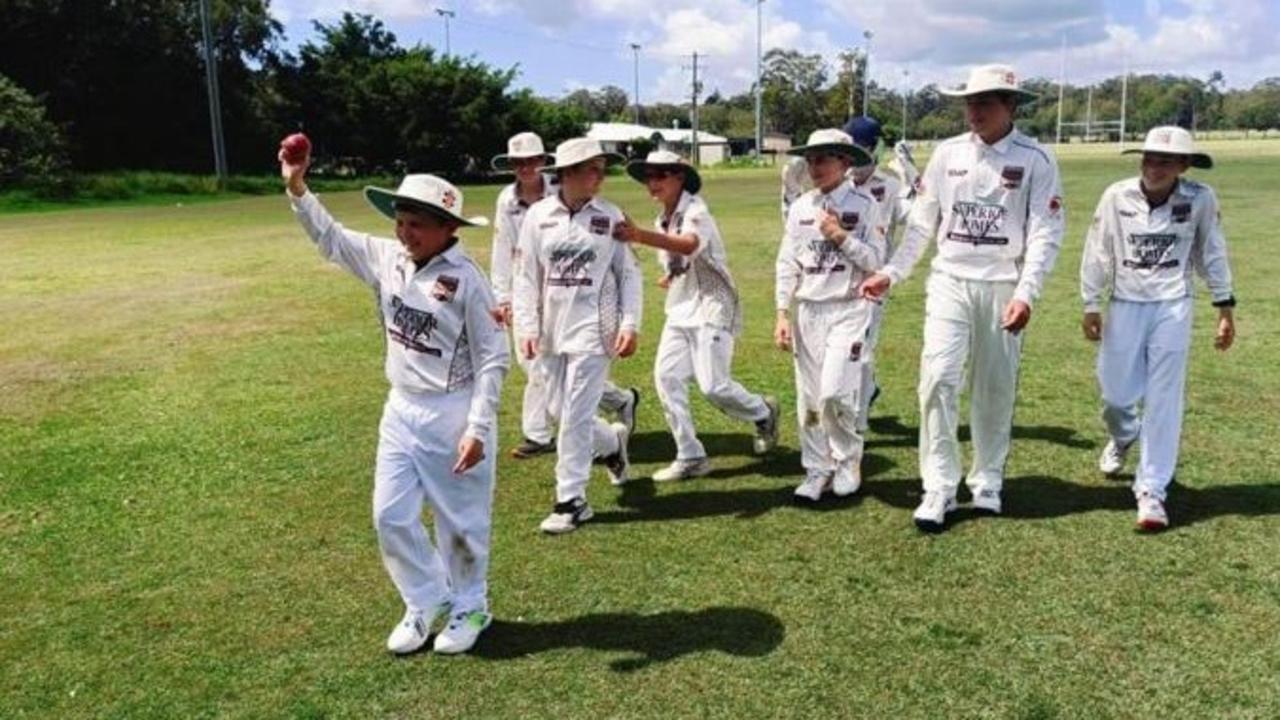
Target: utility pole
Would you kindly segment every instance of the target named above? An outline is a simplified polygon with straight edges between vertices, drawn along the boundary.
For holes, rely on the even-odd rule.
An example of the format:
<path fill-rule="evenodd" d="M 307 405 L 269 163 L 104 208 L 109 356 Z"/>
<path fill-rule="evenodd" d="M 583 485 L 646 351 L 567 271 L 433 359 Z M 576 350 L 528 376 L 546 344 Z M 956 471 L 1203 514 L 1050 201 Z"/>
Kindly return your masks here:
<path fill-rule="evenodd" d="M 634 88 L 633 92 L 634 102 L 634 124 L 639 125 L 641 121 L 640 115 L 641 109 L 639 92 L 638 69 L 638 61 L 641 45 L 637 43 L 630 43 L 630 47 L 633 51 L 634 59 Z"/>
<path fill-rule="evenodd" d="M 1060 59 L 1060 73 L 1057 112 L 1056 138 L 1055 145 L 1060 146 L 1062 141 L 1062 123 L 1065 79 L 1066 75 L 1066 37 L 1064 33 L 1062 40 Z"/>
<path fill-rule="evenodd" d="M 863 117 L 869 117 L 869 88 L 871 48 L 873 33 L 869 28 L 863 32 L 866 42 L 866 54 L 864 60 L 864 79 L 863 106 Z"/>
<path fill-rule="evenodd" d="M 450 40 L 450 19 L 456 17 L 456 12 L 448 9 L 436 8 L 435 12 L 444 19 L 445 35 L 445 55 L 451 55 Z"/>
<path fill-rule="evenodd" d="M 211 13 L 208 0 L 200 0 L 199 4 L 201 21 L 209 107 L 215 168 L 219 189 L 224 185 L 228 171 L 220 105 L 220 94 L 211 25 Z"/>
<path fill-rule="evenodd" d="M 1125 148 L 1127 96 L 1127 87 L 1129 76 L 1129 58 L 1126 50 L 1124 61 L 1124 74 L 1122 78 L 1122 90 L 1120 114 L 1119 148 L 1122 152 Z"/>
<path fill-rule="evenodd" d="M 764 0 L 757 0 L 757 39 L 755 105 L 755 151 L 757 160 L 762 159 L 763 147 L 762 122 L 762 7 Z"/>
<path fill-rule="evenodd" d="M 854 109 L 854 99 L 856 83 L 855 64 L 857 55 L 855 50 L 849 49 L 837 55 L 843 63 L 846 76 L 848 81 L 849 89 L 847 103 L 846 121 L 853 117 Z"/>
<path fill-rule="evenodd" d="M 909 69 L 903 68 L 902 114 L 901 139 L 904 143 L 907 139 L 908 105 L 908 98 L 910 90 L 909 81 Z"/>
<path fill-rule="evenodd" d="M 1085 129 L 1085 142 L 1089 142 L 1092 135 L 1092 109 L 1093 87 L 1094 86 L 1090 85 L 1087 96 L 1087 107 Z"/>
<path fill-rule="evenodd" d="M 698 138 L 699 123 L 698 100 L 700 90 L 698 78 L 698 54 L 695 50 L 692 55 L 692 103 L 691 122 L 692 126 L 691 139 L 691 162 L 695 167 L 700 166 L 700 148 Z"/>

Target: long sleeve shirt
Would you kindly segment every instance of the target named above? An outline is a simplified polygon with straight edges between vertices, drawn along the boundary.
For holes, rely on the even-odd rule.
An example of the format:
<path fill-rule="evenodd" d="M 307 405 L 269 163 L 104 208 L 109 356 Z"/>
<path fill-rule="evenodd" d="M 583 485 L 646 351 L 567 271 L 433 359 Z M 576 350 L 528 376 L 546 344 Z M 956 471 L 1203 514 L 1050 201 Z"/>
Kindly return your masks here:
<path fill-rule="evenodd" d="M 1060 175 L 1054 158 L 1035 141 L 1015 129 L 991 146 L 972 132 L 942 142 L 929 160 L 903 241 L 884 271 L 895 284 L 907 276 L 921 257 L 929 240 L 934 237 L 939 247 L 931 268 L 963 279 L 1016 283 L 1014 297 L 1031 306 L 1039 296 L 1060 250 L 1065 225 Z"/>
<path fill-rule="evenodd" d="M 851 180 L 855 188 L 872 196 L 879 206 L 878 219 L 878 226 L 886 245 L 886 261 L 892 258 L 895 251 L 895 235 L 899 227 L 905 225 L 909 218 L 913 200 L 909 194 L 903 192 L 903 183 L 885 170 L 878 168 L 861 185 Z"/>
<path fill-rule="evenodd" d="M 726 249 L 717 225 L 706 203 L 697 196 L 684 191 L 671 217 L 667 218 L 660 213 L 653 225 L 657 232 L 680 236 L 691 235 L 698 241 L 695 250 L 688 256 L 660 249 L 657 256 L 665 274 L 671 278 L 665 302 L 666 324 L 677 327 L 696 327 L 710 325 L 735 333 L 741 330 L 742 316 L 738 293 L 728 269 Z"/>
<path fill-rule="evenodd" d="M 530 204 L 520 199 L 516 184 L 512 183 L 501 190 L 495 203 L 494 224 L 490 265 L 493 291 L 498 304 L 509 304 L 511 301 L 515 256 L 520 230 Z M 549 197 L 557 192 L 558 186 L 553 176 L 543 175 L 543 197 Z"/>
<path fill-rule="evenodd" d="M 885 252 L 885 242 L 878 228 L 878 205 L 872 197 L 856 189 L 847 180 L 828 193 L 815 189 L 801 196 L 791 207 L 775 266 L 775 300 L 777 310 L 788 309 L 794 300 L 817 303 L 849 300 L 854 298 L 858 286 L 868 275 L 881 267 Z M 819 227 L 827 212 L 834 213 L 849 236 L 839 245 L 823 236 Z"/>
<path fill-rule="evenodd" d="M 1193 296 L 1193 271 L 1204 279 L 1216 304 L 1233 300 L 1232 277 L 1225 240 L 1220 225 L 1218 200 L 1210 186 L 1182 178 L 1165 203 L 1152 209 L 1141 188 L 1140 178 L 1135 177 L 1112 184 L 1102 195 L 1086 236 L 1080 273 L 1081 293 L 1085 312 L 1100 312 L 1108 287 L 1112 298 L 1135 302 L 1173 300 Z"/>
<path fill-rule="evenodd" d="M 614 227 L 625 218 L 618 206 L 596 196 L 575 212 L 569 209 L 558 194 L 535 203 L 529 210 L 519 236 L 513 300 L 514 325 L 518 339 L 537 338 L 541 353 L 612 354 L 612 341 L 621 331 L 638 331 L 641 320 L 642 290 L 640 272 L 628 245 L 613 238 Z"/>
<path fill-rule="evenodd" d="M 308 193 L 300 198 L 290 196 L 295 216 L 322 255 L 378 291 L 386 340 L 385 374 L 392 387 L 411 393 L 448 393 L 471 388 L 466 435 L 484 441 L 495 427 L 502 382 L 509 365 L 508 345 L 503 331 L 490 314 L 495 304 L 483 271 L 455 243 L 418 268 L 398 241 L 348 230 L 334 220 L 315 195 Z"/>

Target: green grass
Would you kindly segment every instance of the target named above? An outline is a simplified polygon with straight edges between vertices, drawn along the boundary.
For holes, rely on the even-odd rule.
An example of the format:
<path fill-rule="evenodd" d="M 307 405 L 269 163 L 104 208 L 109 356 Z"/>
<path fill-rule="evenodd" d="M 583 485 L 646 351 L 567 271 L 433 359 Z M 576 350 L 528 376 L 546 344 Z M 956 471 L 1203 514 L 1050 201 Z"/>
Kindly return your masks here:
<path fill-rule="evenodd" d="M 535 526 L 550 507 L 553 459 L 513 462 L 504 454 L 518 439 L 519 370 L 511 372 L 504 397 L 490 592 L 498 620 L 472 657 L 389 659 L 381 645 L 401 607 L 379 561 L 368 510 L 376 424 L 385 392 L 378 327 L 368 290 L 318 258 L 279 195 L 181 207 L 124 207 L 14 215 L 0 219 L 0 699 L 0 717 L 1011 717 L 1273 717 L 1280 713 L 1280 452 L 1275 445 L 1280 389 L 1275 357 L 1280 321 L 1274 190 L 1280 145 L 1262 145 L 1200 175 L 1220 190 L 1240 301 L 1238 346 L 1226 355 L 1212 351 L 1208 300 L 1199 301 L 1180 469 L 1170 508 L 1175 528 L 1154 538 L 1133 533 L 1130 490 L 1094 470 L 1102 439 L 1090 346 L 1079 337 L 1076 280 L 1082 234 L 1103 186 L 1133 171 L 1134 160 L 1094 153 L 1062 159 L 1069 215 L 1067 243 L 1027 338 L 1003 518 L 960 517 L 949 532 L 935 538 L 917 534 L 908 517 L 919 495 L 914 440 L 923 271 L 900 288 L 888 313 L 879 363 L 882 384 L 859 498 L 810 511 L 787 502 L 798 474 L 791 358 L 771 347 L 772 262 L 779 232 L 775 171 L 709 173 L 706 194 L 722 226 L 747 308 L 735 370 L 745 385 L 778 393 L 788 411 L 781 451 L 768 461 L 752 459 L 748 431 L 696 400 L 697 419 L 717 469 L 707 478 L 666 488 L 639 481 L 620 494 L 598 474 L 589 490 L 600 519 L 568 538 L 539 537 Z M 674 450 L 651 389 L 651 364 L 662 317 L 654 260 L 645 250 L 646 314 L 640 354 L 615 366 L 617 380 L 646 390 L 633 455 L 641 475 L 669 462 Z M 355 192 L 325 196 L 335 215 L 361 230 L 389 230 Z M 637 217 L 653 215 L 637 184 L 611 177 L 605 192 Z M 468 189 L 468 208 L 490 210 L 497 187 Z M 488 235 L 467 231 L 469 252 L 487 263 Z"/>

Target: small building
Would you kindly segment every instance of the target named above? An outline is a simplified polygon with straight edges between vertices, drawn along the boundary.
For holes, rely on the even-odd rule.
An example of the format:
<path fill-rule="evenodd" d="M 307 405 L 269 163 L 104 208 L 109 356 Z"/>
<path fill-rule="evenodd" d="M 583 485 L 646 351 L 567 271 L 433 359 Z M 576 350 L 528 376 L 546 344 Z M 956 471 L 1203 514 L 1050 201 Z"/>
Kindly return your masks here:
<path fill-rule="evenodd" d="M 656 148 L 670 150 L 692 159 L 693 130 L 686 128 L 656 128 L 628 123 L 606 123 L 596 122 L 591 124 L 585 136 L 600 141 L 606 151 L 619 153 L 631 158 L 632 145 L 639 140 Z M 697 134 L 697 142 L 700 152 L 701 165 L 715 165 L 723 162 L 730 157 L 729 139 L 703 130 Z"/>

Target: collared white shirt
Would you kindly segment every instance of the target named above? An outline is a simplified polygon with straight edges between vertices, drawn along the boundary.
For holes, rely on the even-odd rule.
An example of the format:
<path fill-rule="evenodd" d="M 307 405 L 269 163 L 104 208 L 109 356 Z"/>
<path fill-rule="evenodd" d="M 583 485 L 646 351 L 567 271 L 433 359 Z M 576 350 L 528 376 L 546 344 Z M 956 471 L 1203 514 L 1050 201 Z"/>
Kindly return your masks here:
<path fill-rule="evenodd" d="M 490 264 L 493 290 L 497 304 L 509 304 L 511 300 L 514 261 L 520 229 L 530 204 L 520 199 L 516 183 L 511 183 L 501 190 L 495 203 L 494 226 Z M 553 196 L 559 191 L 555 176 L 543 174 L 543 198 Z"/>
<path fill-rule="evenodd" d="M 393 387 L 411 393 L 447 393 L 472 388 L 466 435 L 484 440 L 495 426 L 502 382 L 510 362 L 505 334 L 490 314 L 495 304 L 486 277 L 456 242 L 419 269 L 398 241 L 350 231 L 334 220 L 315 195 L 309 192 L 300 198 L 289 195 L 295 215 L 322 255 L 377 290 L 386 338 L 385 374 Z"/>
<path fill-rule="evenodd" d="M 1182 177 L 1167 201 L 1159 207 L 1151 208 L 1142 190 L 1140 176 L 1114 183 L 1103 193 L 1086 236 L 1081 268 L 1081 293 L 1086 312 L 1100 312 L 1106 290 L 1110 288 L 1112 298 L 1135 302 L 1174 300 L 1193 296 L 1193 270 L 1205 280 L 1215 303 L 1233 298 L 1232 279 L 1225 240 L 1220 225 L 1218 200 L 1211 187 Z"/>
<path fill-rule="evenodd" d="M 1015 129 L 991 146 L 970 132 L 942 142 L 930 157 L 902 244 L 884 272 L 896 283 L 908 275 L 921 256 L 929 239 L 935 237 L 939 249 L 932 263 L 933 269 L 962 279 L 1016 283 L 1014 297 L 1031 306 L 1039 295 L 1060 250 L 1064 228 L 1061 182 L 1056 162 L 1038 143 Z"/>
<path fill-rule="evenodd" d="M 727 265 L 727 253 L 717 225 L 703 198 L 682 191 L 681 197 L 670 219 L 660 213 L 653 224 L 658 232 L 673 235 L 692 235 L 698 240 L 694 252 L 688 256 L 666 250 L 658 250 L 658 258 L 665 274 L 671 278 L 665 301 L 666 324 L 675 327 L 698 327 L 710 325 L 735 333 L 741 330 L 741 311 L 738 294 Z"/>
<path fill-rule="evenodd" d="M 517 338 L 538 338 L 542 353 L 612 354 L 612 340 L 620 330 L 638 331 L 641 319 L 641 277 L 629 245 L 613 238 L 613 229 L 625 217 L 618 207 L 599 197 L 592 198 L 579 211 L 571 211 L 558 195 L 541 200 L 529 209 L 519 236 L 514 284 L 513 311 Z"/>
<path fill-rule="evenodd" d="M 878 220 L 886 241 L 886 258 L 892 258 L 895 250 L 895 234 L 899 226 L 906 225 L 912 205 L 912 198 L 903 192 L 903 183 L 884 169 L 877 167 L 864 183 L 858 184 L 851 175 L 850 181 L 855 188 L 872 196 L 879 206 Z"/>
<path fill-rule="evenodd" d="M 810 302 L 828 302 L 854 299 L 857 287 L 868 274 L 882 267 L 885 249 L 885 241 L 879 224 L 877 203 L 871 196 L 854 188 L 851 182 L 842 182 L 828 194 L 815 188 L 802 196 L 791 206 L 775 267 L 776 281 L 776 309 L 789 309 L 793 299 Z M 840 245 L 824 238 L 820 230 L 822 219 L 827 211 L 835 213 L 849 237 Z"/>

